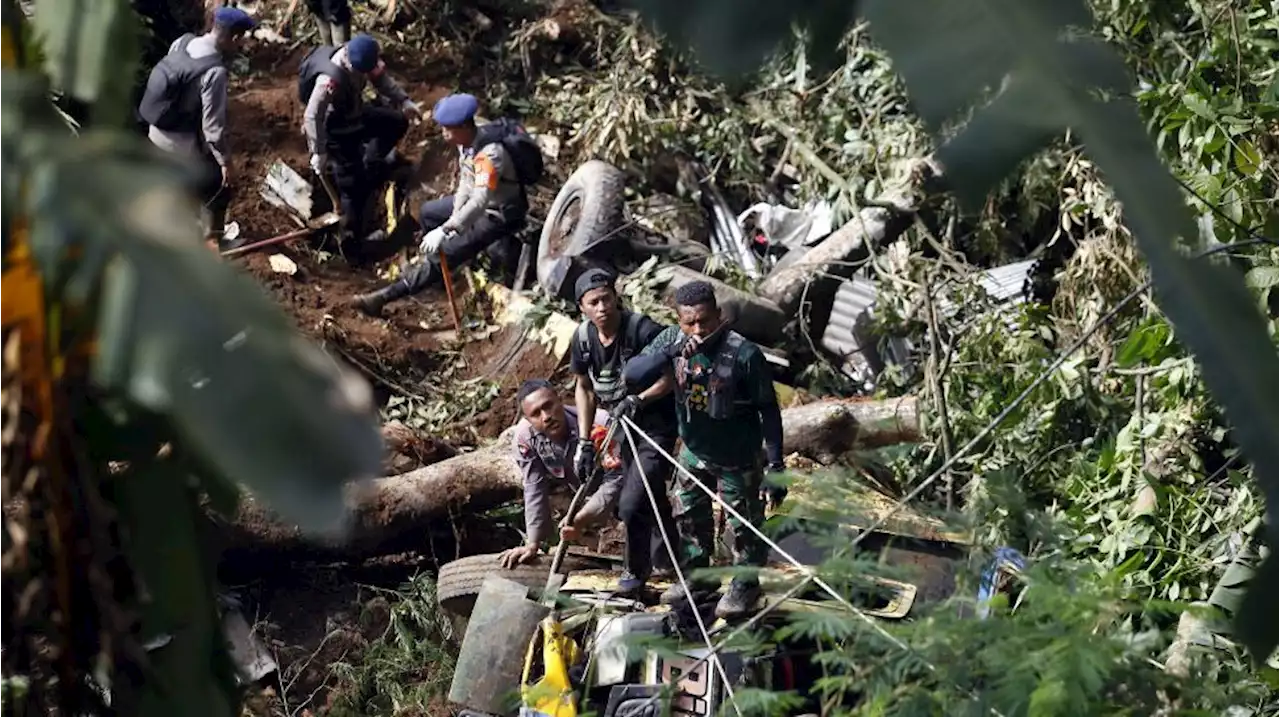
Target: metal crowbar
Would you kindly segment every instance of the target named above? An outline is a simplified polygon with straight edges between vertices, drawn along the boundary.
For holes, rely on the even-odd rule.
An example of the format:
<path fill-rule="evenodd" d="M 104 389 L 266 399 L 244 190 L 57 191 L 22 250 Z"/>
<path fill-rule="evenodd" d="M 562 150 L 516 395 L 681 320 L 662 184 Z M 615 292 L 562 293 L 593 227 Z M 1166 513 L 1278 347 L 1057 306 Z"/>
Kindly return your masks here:
<path fill-rule="evenodd" d="M 315 231 L 337 224 L 340 217 L 334 212 L 328 212 L 308 222 L 306 227 L 274 237 L 247 244 L 236 248 L 220 252 L 223 257 L 232 256 L 246 253 L 270 246 L 290 241 L 307 235 Z"/>

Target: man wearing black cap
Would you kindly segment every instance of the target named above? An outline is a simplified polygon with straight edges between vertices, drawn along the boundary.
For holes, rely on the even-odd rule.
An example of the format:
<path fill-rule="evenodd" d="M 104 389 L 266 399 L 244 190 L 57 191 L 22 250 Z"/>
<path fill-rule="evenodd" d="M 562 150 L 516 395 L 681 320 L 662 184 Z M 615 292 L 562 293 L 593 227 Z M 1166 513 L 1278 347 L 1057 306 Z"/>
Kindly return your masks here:
<path fill-rule="evenodd" d="M 583 417 L 592 415 L 598 407 L 608 410 L 615 421 L 627 415 L 669 453 L 674 449 L 677 433 L 675 407 L 670 395 L 671 381 L 664 377 L 638 393 L 631 393 L 623 379 L 624 364 L 660 334 L 664 327 L 643 315 L 622 308 L 610 272 L 592 268 L 584 272 L 575 283 L 575 297 L 584 317 L 571 344 L 571 366 L 576 378 L 576 402 L 581 434 L 586 427 Z M 657 556 L 660 565 L 670 561 L 656 526 L 654 510 L 643 482 L 646 477 L 668 536 L 676 537 L 666 485 L 673 467 L 648 443 L 637 437 L 635 454 L 626 440 L 621 441 L 624 476 L 617 512 L 626 529 L 626 554 L 617 592 L 632 595 L 642 590 Z M 580 441 L 575 456 L 575 471 L 581 476 L 588 474 L 594 461 L 594 446 L 588 441 Z"/>
<path fill-rule="evenodd" d="M 517 234 L 525 226 L 528 204 L 525 187 L 537 181 L 542 171 L 541 153 L 535 142 L 514 121 L 500 120 L 478 127 L 475 121 L 479 101 L 471 94 L 454 94 L 442 98 L 433 108 L 433 117 L 440 126 L 445 140 L 459 149 L 459 166 L 455 195 L 425 202 L 420 209 L 419 220 L 424 234 L 420 243 L 420 262 L 406 267 L 403 277 L 375 292 L 354 297 L 353 304 L 369 316 L 378 316 L 387 303 L 422 291 L 441 280 L 438 253 L 443 252 L 451 268 L 458 268 L 485 251 L 500 274 L 514 272 L 521 252 Z"/>
<path fill-rule="evenodd" d="M 764 521 L 764 498 L 777 505 L 785 497 L 785 488 L 765 484 L 760 455 L 763 442 L 770 474 L 783 471 L 782 420 L 770 372 L 759 347 L 725 326 L 712 285 L 696 280 L 680 287 L 675 294 L 679 326 L 666 329 L 624 368 L 627 382 L 645 387 L 663 375 L 674 378 L 679 433 L 684 445 L 678 461 L 707 488 L 717 490 L 724 501 L 757 527 Z M 715 548 L 711 499 L 682 473 L 677 483 L 675 518 L 681 539 L 680 567 L 684 570 L 708 567 Z M 726 518 L 731 538 L 734 565 L 763 567 L 768 554 L 764 542 L 731 514 Z M 737 576 L 716 607 L 716 614 L 724 619 L 742 616 L 753 608 L 760 595 L 758 576 Z M 682 585 L 676 584 L 662 595 L 662 602 L 672 606 L 689 601 Z M 690 582 L 695 593 L 705 592 L 710 586 L 700 581 Z"/>
<path fill-rule="evenodd" d="M 223 7 L 215 11 L 211 31 L 202 35 L 185 34 L 172 44 L 167 55 L 151 71 L 137 114 L 150 125 L 148 135 L 152 143 L 164 150 L 193 158 L 200 164 L 201 176 L 197 188 L 206 240 L 214 248 L 232 248 L 222 242 L 234 171 L 228 144 L 227 115 L 228 72 L 225 66 L 226 59 L 238 50 L 245 36 L 256 24 L 252 17 L 239 8 Z"/>
<path fill-rule="evenodd" d="M 312 170 L 321 177 L 331 165 L 335 176 L 345 240 L 350 250 L 346 255 L 358 262 L 365 229 L 365 211 L 371 191 L 388 178 L 392 164 L 396 161 L 394 149 L 408 129 L 408 117 L 421 118 L 421 110 L 387 73 L 376 40 L 367 34 L 359 34 L 340 47 L 322 46 L 311 52 L 302 62 L 299 73 L 299 98 L 305 105 L 303 130 L 306 137 Z M 369 84 L 394 107 L 370 106 L 364 102 L 363 93 Z"/>

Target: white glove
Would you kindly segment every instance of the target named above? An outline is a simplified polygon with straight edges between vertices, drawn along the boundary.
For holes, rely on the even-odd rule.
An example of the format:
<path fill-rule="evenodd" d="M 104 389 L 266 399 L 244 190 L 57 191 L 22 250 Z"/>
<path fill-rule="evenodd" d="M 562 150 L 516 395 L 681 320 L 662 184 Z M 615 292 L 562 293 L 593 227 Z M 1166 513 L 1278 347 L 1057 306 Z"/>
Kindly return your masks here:
<path fill-rule="evenodd" d="M 323 176 L 325 168 L 327 164 L 327 156 L 323 154 L 313 154 L 310 158 L 310 168 L 318 175 Z"/>
<path fill-rule="evenodd" d="M 441 226 L 426 233 L 423 237 L 419 245 L 420 252 L 425 255 L 432 255 L 436 253 L 447 236 L 445 229 Z"/>
<path fill-rule="evenodd" d="M 421 109 L 418 104 L 411 100 L 405 100 L 402 105 L 402 111 L 407 117 L 419 120 L 423 120 L 423 115 Z"/>

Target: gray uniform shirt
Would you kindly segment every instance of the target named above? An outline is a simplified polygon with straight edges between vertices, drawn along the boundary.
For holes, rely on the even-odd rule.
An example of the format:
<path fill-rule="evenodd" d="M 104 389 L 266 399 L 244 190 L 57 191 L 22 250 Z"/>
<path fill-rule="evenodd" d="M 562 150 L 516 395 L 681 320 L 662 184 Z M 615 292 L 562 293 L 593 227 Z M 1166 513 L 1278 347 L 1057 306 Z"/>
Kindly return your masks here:
<path fill-rule="evenodd" d="M 527 419 L 522 418 L 517 426 L 513 440 L 513 450 L 523 481 L 527 544 L 541 544 L 551 539 L 554 531 L 550 503 L 550 493 L 557 484 L 565 484 L 576 490 L 579 484 L 573 470 L 573 459 L 578 438 L 577 412 L 575 408 L 565 407 L 565 421 L 569 428 L 567 440 L 562 444 L 557 444 L 544 434 L 535 431 Z M 609 471 L 605 475 L 599 487 L 581 509 L 594 519 L 605 515 L 616 506 L 622 483 L 620 471 Z M 602 427 L 608 422 L 609 414 L 597 409 L 594 424 Z M 544 458 L 544 454 L 552 457 L 549 465 Z"/>
<path fill-rule="evenodd" d="M 367 74 L 352 71 L 347 54 L 347 49 L 344 45 L 329 59 L 332 63 L 347 73 L 346 81 L 351 83 L 353 93 L 357 99 L 349 108 L 350 116 L 342 118 L 353 121 L 358 118 L 363 108 L 363 96 L 366 87 L 371 84 L 378 93 L 402 107 L 411 101 L 408 95 L 387 73 L 384 62 L 380 60 L 375 68 Z M 304 112 L 303 131 L 307 141 L 309 154 L 324 154 L 327 138 L 326 126 L 336 108 L 331 104 L 336 80 L 323 74 L 317 78 Z"/>
<path fill-rule="evenodd" d="M 501 219 L 501 208 L 517 199 L 521 190 L 514 166 L 505 147 L 499 141 L 477 150 L 471 147 L 459 147 L 459 170 L 453 210 L 450 217 L 443 226 L 449 231 L 464 231 L 472 226 L 478 218 L 487 213 Z"/>
<path fill-rule="evenodd" d="M 205 147 L 219 166 L 226 167 L 229 155 L 227 124 L 227 110 L 228 70 L 223 66 L 216 66 L 206 71 L 199 79 L 202 114 L 201 132 Z M 153 144 L 167 151 L 197 154 L 201 152 L 201 138 L 193 133 L 163 131 L 151 125 L 148 135 Z M 186 53 L 195 60 L 219 53 L 212 33 L 207 33 L 191 39 L 186 48 Z M 170 53 L 177 52 L 181 37 L 168 48 Z"/>

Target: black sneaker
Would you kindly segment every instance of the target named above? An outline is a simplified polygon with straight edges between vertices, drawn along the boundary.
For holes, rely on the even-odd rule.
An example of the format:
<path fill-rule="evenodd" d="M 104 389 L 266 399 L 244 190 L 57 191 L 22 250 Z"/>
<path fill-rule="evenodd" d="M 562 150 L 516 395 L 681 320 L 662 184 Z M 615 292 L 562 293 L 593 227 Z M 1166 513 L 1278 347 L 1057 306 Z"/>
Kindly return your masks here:
<path fill-rule="evenodd" d="M 721 598 L 716 607 L 715 613 L 717 617 L 728 619 L 739 618 L 753 612 L 761 594 L 758 582 L 734 578 L 731 582 L 727 593 Z"/>

